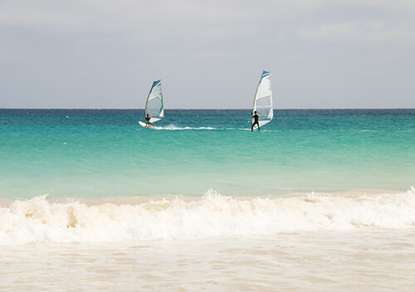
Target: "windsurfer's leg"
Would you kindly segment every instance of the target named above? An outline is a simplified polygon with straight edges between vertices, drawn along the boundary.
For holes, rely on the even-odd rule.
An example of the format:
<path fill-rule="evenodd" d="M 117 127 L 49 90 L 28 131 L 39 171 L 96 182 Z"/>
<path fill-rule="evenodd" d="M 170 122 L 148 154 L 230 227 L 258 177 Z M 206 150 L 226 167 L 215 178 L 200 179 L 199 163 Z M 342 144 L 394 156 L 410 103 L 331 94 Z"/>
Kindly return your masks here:
<path fill-rule="evenodd" d="M 259 123 L 255 122 L 254 122 L 251 127 L 251 131 L 253 131 L 255 126 L 257 126 L 259 130 Z"/>

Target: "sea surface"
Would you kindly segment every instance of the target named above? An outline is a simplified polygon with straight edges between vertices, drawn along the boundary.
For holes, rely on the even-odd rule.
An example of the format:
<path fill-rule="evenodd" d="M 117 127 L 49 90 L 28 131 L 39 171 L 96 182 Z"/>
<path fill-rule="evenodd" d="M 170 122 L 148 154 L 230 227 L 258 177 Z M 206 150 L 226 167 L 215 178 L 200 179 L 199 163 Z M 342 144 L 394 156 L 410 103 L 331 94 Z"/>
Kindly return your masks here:
<path fill-rule="evenodd" d="M 272 123 L 257 132 L 250 133 L 250 110 L 167 110 L 165 118 L 152 129 L 141 128 L 137 123 L 144 116 L 141 110 L 28 110 L 0 109 L 0 281 L 0 291 L 58 291 L 126 291 L 149 290 L 182 291 L 258 291 L 412 291 L 415 284 L 415 110 L 278 110 Z"/>

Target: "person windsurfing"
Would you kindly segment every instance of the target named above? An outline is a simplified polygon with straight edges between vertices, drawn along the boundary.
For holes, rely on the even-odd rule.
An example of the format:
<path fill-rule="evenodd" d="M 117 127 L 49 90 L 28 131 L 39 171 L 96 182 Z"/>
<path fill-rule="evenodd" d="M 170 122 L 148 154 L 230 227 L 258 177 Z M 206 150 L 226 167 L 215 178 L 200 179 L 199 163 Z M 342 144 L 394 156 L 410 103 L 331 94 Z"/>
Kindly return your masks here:
<path fill-rule="evenodd" d="M 259 118 L 259 114 L 258 116 L 257 111 L 253 111 L 255 112 L 252 115 L 253 123 L 252 121 L 251 128 L 251 132 L 252 132 L 255 126 L 256 124 L 258 128 L 258 131 L 260 131 Z"/>
<path fill-rule="evenodd" d="M 151 116 L 147 113 L 145 116 L 145 121 L 147 126 L 153 126 L 153 124 L 149 121 L 151 120 Z"/>

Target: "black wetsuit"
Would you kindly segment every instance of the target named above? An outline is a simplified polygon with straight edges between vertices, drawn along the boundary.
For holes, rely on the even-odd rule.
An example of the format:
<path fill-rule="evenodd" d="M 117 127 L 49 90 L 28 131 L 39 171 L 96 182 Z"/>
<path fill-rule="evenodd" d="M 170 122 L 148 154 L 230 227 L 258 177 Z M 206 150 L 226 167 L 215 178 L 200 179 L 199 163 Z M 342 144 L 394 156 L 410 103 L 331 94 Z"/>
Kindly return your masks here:
<path fill-rule="evenodd" d="M 150 123 L 151 117 L 148 115 L 146 115 L 145 118 L 145 120 L 148 125 L 152 125 L 151 121 Z"/>
<path fill-rule="evenodd" d="M 251 131 L 253 131 L 255 125 L 259 126 L 258 127 L 258 130 L 260 130 L 259 119 L 258 113 L 257 115 L 256 113 L 252 115 L 252 117 L 254 120 L 254 121 L 251 126 Z"/>

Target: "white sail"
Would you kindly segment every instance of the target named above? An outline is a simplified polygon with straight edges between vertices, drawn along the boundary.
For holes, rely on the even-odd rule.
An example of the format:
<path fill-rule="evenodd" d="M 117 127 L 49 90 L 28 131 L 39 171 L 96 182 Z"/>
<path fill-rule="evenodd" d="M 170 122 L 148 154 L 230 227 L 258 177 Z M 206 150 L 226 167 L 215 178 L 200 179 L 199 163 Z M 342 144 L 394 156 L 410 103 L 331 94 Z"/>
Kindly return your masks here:
<path fill-rule="evenodd" d="M 271 78 L 271 74 L 267 71 L 263 71 L 257 87 L 256 93 L 254 98 L 253 107 L 253 112 L 256 111 L 259 117 L 259 126 L 263 126 L 271 122 L 273 118 L 273 101 L 272 97 Z"/>
<path fill-rule="evenodd" d="M 164 103 L 163 96 L 161 88 L 161 80 L 157 80 L 153 82 L 153 83 L 147 98 L 145 106 L 145 116 L 147 116 L 147 114 L 151 117 L 150 122 L 152 123 L 156 122 L 160 120 L 164 117 Z"/>

